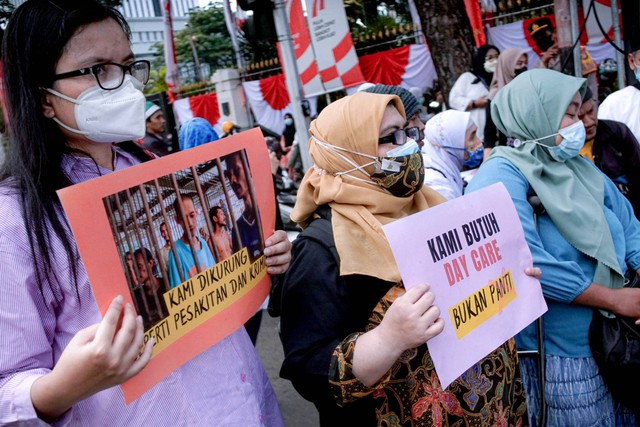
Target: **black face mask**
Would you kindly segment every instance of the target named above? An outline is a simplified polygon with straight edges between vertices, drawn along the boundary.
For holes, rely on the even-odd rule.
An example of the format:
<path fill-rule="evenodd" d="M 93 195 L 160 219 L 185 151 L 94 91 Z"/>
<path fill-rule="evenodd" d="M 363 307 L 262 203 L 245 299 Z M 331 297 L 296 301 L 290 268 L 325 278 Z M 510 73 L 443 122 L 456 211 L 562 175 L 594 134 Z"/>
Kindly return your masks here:
<path fill-rule="evenodd" d="M 382 158 L 398 166 L 396 170 L 385 170 L 380 168 L 374 173 L 370 175 L 372 180 L 391 194 L 397 197 L 408 197 L 419 191 L 422 187 L 424 182 L 425 172 L 422 155 L 419 151 L 411 154 L 394 157 L 388 157 Z"/>
<path fill-rule="evenodd" d="M 542 52 L 546 52 L 554 43 L 551 37 L 548 38 L 541 38 L 536 40 L 536 43 Z"/>
<path fill-rule="evenodd" d="M 523 66 L 525 67 L 515 69 L 514 72 L 515 72 L 515 76 L 517 76 L 528 70 L 528 68 L 527 66 Z"/>

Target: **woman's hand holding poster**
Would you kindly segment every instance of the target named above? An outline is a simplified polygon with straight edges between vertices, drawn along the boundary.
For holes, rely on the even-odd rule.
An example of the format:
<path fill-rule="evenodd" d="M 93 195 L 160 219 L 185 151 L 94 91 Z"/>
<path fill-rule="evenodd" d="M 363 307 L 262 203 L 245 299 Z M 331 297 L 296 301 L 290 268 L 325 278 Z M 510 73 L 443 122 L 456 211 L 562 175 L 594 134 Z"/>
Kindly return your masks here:
<path fill-rule="evenodd" d="M 269 293 L 269 281 L 263 252 L 265 237 L 273 234 L 275 222 L 275 200 L 268 153 L 263 135 L 257 128 L 218 141 L 150 161 L 60 190 L 59 195 L 72 229 L 98 305 L 103 313 L 116 295 L 122 295 L 143 319 L 146 341 L 154 339 L 153 358 L 143 371 L 122 385 L 126 401 L 130 402 L 182 365 L 235 331 L 257 311 Z"/>
<path fill-rule="evenodd" d="M 547 309 L 538 280 L 524 274 L 524 269 L 534 264 L 515 208 L 508 193 L 502 184 L 495 185 L 423 211 L 383 227 L 393 252 L 406 289 L 421 283 L 428 283 L 436 296 L 435 304 L 440 308 L 445 325 L 443 332 L 427 342 L 443 390 L 470 367 L 542 315 Z"/>

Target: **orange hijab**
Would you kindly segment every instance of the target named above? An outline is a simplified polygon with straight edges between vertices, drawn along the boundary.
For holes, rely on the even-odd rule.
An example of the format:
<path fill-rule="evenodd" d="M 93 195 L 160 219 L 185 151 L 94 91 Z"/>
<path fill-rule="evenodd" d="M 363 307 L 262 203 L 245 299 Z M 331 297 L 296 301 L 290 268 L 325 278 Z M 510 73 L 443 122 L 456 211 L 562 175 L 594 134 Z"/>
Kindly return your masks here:
<path fill-rule="evenodd" d="M 360 274 L 400 283 L 401 277 L 387 240 L 381 227 L 385 224 L 446 201 L 441 195 L 425 186 L 412 196 L 404 198 L 393 196 L 378 186 L 357 180 L 353 176 L 369 181 L 369 177 L 359 170 L 343 175 L 334 174 L 354 169 L 352 165 L 337 154 L 335 149 L 330 150 L 318 144 L 314 138 L 331 145 L 372 156 L 378 156 L 379 129 L 386 106 L 392 103 L 404 118 L 404 109 L 399 98 L 394 95 L 385 95 L 360 92 L 354 95 L 343 98 L 327 106 L 311 124 L 309 148 L 314 165 L 306 174 L 297 193 L 297 201 L 290 218 L 305 228 L 319 206 L 327 204 L 332 208 L 332 226 L 336 246 L 340 259 L 340 275 Z M 359 166 L 372 162 L 370 158 L 344 151 L 337 151 Z M 367 166 L 366 171 L 372 174 L 374 166 Z"/>

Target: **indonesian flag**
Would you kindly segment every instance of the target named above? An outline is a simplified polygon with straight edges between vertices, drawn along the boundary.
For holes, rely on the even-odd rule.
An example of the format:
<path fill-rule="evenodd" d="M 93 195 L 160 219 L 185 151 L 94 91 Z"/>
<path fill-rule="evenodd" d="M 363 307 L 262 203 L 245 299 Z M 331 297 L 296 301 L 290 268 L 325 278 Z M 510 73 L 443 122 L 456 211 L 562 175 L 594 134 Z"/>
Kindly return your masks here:
<path fill-rule="evenodd" d="M 249 105 L 253 112 L 256 122 L 260 125 L 276 133 L 280 134 L 284 128 L 284 113 L 293 113 L 285 83 L 283 74 L 274 75 L 260 80 L 243 82 L 243 86 Z M 317 97 L 306 97 L 310 105 L 311 115 L 315 115 L 317 107 Z"/>
<path fill-rule="evenodd" d="M 477 0 L 464 0 L 466 12 L 471 25 L 475 42 L 477 47 L 479 47 L 486 44 L 486 38 L 484 30 L 482 24 L 482 17 L 480 7 L 480 5 Z"/>
<path fill-rule="evenodd" d="M 173 109 L 175 117 L 180 125 L 191 118 L 198 117 L 206 119 L 214 128 L 218 134 L 222 134 L 222 124 L 224 121 L 221 117 L 219 110 L 217 96 L 215 92 L 205 94 L 176 100 L 173 103 Z"/>
<path fill-rule="evenodd" d="M 178 71 L 174 37 L 173 36 L 173 31 L 171 7 L 171 0 L 163 0 L 164 46 L 164 54 L 166 66 L 166 74 L 165 79 L 168 89 L 168 93 L 170 101 L 173 102 L 175 98 L 173 89 L 179 86 L 179 76 Z"/>
<path fill-rule="evenodd" d="M 508 48 L 518 48 L 524 51 L 528 56 L 528 64 L 529 68 L 533 68 L 540 57 L 541 53 L 530 34 L 528 29 L 529 25 L 539 18 L 531 18 L 525 20 L 495 27 L 489 27 L 488 31 L 490 42 L 501 50 Z M 595 30 L 589 30 L 591 19 L 587 20 L 587 34 L 581 40 L 582 44 L 585 44 L 586 49 L 596 63 L 599 63 L 605 59 L 610 58 L 615 58 L 615 51 L 613 47 L 607 43 L 602 43 L 599 37 L 595 37 L 595 43 L 593 37 L 588 37 L 589 34 L 593 35 Z M 546 16 L 555 24 L 555 19 L 554 15 Z M 598 16 L 602 21 L 605 14 L 599 11 Z M 610 8 L 607 8 L 608 13 L 610 17 Z M 583 17 L 579 20 L 582 26 Z M 611 18 L 608 19 L 609 25 L 611 25 Z M 602 35 L 598 28 L 597 33 Z"/>
<path fill-rule="evenodd" d="M 360 57 L 360 68 L 364 77 L 367 82 L 397 86 L 401 86 L 405 88 L 418 87 L 424 91 L 433 86 L 433 81 L 437 78 L 434 64 L 426 44 L 416 44 L 367 55 Z"/>

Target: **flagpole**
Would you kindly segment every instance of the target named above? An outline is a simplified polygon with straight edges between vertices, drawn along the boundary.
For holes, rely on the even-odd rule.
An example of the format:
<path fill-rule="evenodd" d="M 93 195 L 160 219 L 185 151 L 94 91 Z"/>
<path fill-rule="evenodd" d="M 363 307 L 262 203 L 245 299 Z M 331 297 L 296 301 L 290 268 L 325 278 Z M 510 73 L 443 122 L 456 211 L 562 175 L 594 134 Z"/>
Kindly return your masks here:
<path fill-rule="evenodd" d="M 163 0 L 163 19 L 164 47 L 164 51 L 166 70 L 165 80 L 167 85 L 170 102 L 174 102 L 175 98 L 174 88 L 178 88 L 180 86 L 175 47 L 175 43 L 173 35 L 173 28 L 171 8 L 171 0 Z"/>
<path fill-rule="evenodd" d="M 285 82 L 289 96 L 296 130 L 297 139 L 302 159 L 304 169 L 308 170 L 313 164 L 309 154 L 308 144 L 309 136 L 307 125 L 302 109 L 302 86 L 300 81 L 298 69 L 292 41 L 292 38 L 286 12 L 286 0 L 273 0 L 274 7 L 273 12 L 277 35 L 280 43 L 283 70 L 285 77 Z"/>
<path fill-rule="evenodd" d="M 244 62 L 242 58 L 237 37 L 237 32 L 235 18 L 231 10 L 230 4 L 230 0 L 224 0 L 223 5 L 223 9 L 226 27 L 230 35 L 232 46 L 236 60 L 236 64 L 238 69 L 242 69 L 244 66 Z"/>

